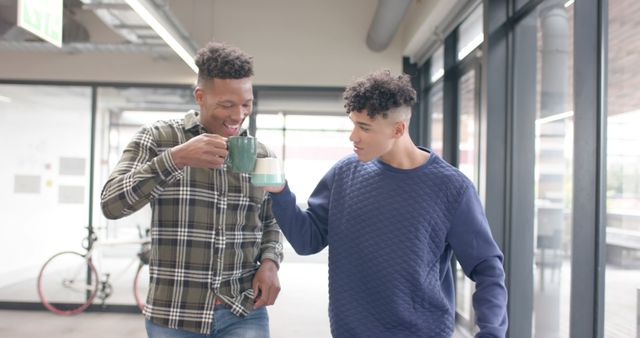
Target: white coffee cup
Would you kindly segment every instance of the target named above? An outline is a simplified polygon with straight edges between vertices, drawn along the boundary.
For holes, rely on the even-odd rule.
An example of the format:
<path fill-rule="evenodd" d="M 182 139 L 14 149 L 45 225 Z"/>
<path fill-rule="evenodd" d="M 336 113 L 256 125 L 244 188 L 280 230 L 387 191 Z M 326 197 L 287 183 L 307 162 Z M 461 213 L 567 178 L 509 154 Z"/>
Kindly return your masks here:
<path fill-rule="evenodd" d="M 256 186 L 281 186 L 285 183 L 282 162 L 277 158 L 256 158 L 255 168 L 251 176 L 251 183 Z"/>

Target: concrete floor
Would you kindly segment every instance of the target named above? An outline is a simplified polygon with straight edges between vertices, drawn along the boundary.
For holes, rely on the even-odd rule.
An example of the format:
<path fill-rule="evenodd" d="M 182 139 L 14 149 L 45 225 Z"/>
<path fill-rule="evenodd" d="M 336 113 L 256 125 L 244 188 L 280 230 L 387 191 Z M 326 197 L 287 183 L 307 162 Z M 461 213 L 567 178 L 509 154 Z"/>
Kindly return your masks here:
<path fill-rule="evenodd" d="M 306 257 L 297 256 L 292 252 L 286 252 L 287 258 L 279 273 L 282 290 L 276 304 L 269 309 L 272 338 L 323 338 L 330 337 L 328 316 L 327 273 L 326 252 Z M 69 317 L 58 316 L 46 311 L 18 311 L 0 310 L 0 338 L 61 338 L 146 337 L 141 314 L 89 312 Z M 635 337 L 635 324 L 640 302 L 640 288 L 640 270 L 619 268 L 607 266 L 607 281 L 605 316 L 605 336 L 609 338 Z M 553 331 L 568 335 L 569 294 L 570 269 L 568 261 L 564 261 L 561 269 L 542 274 L 536 267 L 536 303 L 545 310 L 536 315 L 533 323 L 538 333 L 552 326 Z M 19 302 L 33 302 L 38 300 L 34 280 L 32 279 L 0 287 L 0 300 Z M 131 279 L 126 279 L 114 286 L 114 295 L 109 300 L 111 304 L 132 304 Z M 457 331 L 453 338 L 466 338 L 463 333 Z M 544 280 L 544 293 L 539 287 Z M 126 275 L 134 276 L 130 270 Z M 1 284 L 7 281 L 0 279 Z"/>
<path fill-rule="evenodd" d="M 72 338 L 89 337 L 94 338 L 123 337 L 132 338 L 139 337 L 144 338 L 146 335 L 141 315 L 135 314 L 89 313 L 85 313 L 75 316 L 63 317 L 44 311 L 18 311 L 0 310 L 0 336 L 4 338 L 42 338 L 46 337 L 55 338 Z"/>
<path fill-rule="evenodd" d="M 282 290 L 274 306 L 269 307 L 271 338 L 331 338 L 328 317 L 327 268 L 326 257 L 318 256 L 312 257 L 289 259 L 287 263 L 282 265 L 279 274 Z M 0 310 L 0 338 L 105 338 L 110 337 L 142 338 L 146 337 L 142 314 L 87 312 L 72 316 L 61 316 L 45 311 L 28 311 Z M 32 292 L 34 283 L 25 283 Z M 454 338 L 466 338 L 457 332 Z M 25 292 L 15 288 L 16 292 Z"/>
<path fill-rule="evenodd" d="M 84 313 L 80 315 L 71 317 L 62 317 L 43 311 L 22 311 L 0 310 L 0 337 L 7 338 L 111 338 L 115 337 L 132 338 L 144 338 L 146 335 L 141 315 L 133 314 L 93 313 Z M 328 331 L 328 326 L 311 326 L 303 327 L 297 316 L 293 328 L 290 321 L 285 321 L 272 316 L 271 323 L 271 338 L 324 338 L 331 337 Z M 453 338 L 466 338 L 468 337 L 457 332 Z"/>
<path fill-rule="evenodd" d="M 329 324 L 327 312 L 328 305 L 327 282 L 327 263 L 303 262 L 289 262 L 282 265 L 279 274 L 282 290 L 274 306 L 269 307 L 271 337 L 288 337 L 323 338 L 330 337 Z M 93 338 L 120 337 L 134 338 L 146 336 L 142 314 L 84 312 L 74 316 L 61 316 L 45 311 L 18 311 L 0 310 L 0 338 L 72 338 L 89 337 Z"/>

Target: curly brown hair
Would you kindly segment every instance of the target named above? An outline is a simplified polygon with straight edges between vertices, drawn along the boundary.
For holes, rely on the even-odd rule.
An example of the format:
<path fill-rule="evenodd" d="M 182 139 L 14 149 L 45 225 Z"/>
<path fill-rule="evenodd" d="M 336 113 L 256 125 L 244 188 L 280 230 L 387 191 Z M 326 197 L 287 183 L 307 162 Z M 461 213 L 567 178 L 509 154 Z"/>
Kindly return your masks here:
<path fill-rule="evenodd" d="M 195 58 L 195 62 L 198 68 L 198 80 L 206 80 L 214 78 L 225 79 L 242 79 L 253 75 L 253 59 L 250 55 L 235 47 L 226 44 L 215 42 L 211 42 L 198 51 Z"/>
<path fill-rule="evenodd" d="M 343 97 L 346 102 L 344 106 L 348 114 L 351 112 L 359 112 L 366 109 L 369 117 L 373 118 L 377 115 L 381 115 L 387 119 L 389 110 L 403 106 L 411 107 L 416 101 L 416 91 L 412 88 L 409 75 L 405 74 L 395 76 L 388 70 L 382 70 L 371 73 L 362 78 L 356 80 L 346 88 Z"/>

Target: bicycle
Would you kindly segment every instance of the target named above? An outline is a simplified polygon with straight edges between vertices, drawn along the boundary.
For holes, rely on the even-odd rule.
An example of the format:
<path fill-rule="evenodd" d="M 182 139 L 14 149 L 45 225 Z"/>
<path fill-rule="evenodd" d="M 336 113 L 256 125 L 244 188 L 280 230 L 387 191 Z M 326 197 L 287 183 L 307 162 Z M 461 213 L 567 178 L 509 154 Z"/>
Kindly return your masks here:
<path fill-rule="evenodd" d="M 37 280 L 37 289 L 40 300 L 45 308 L 59 315 L 72 315 L 80 313 L 87 309 L 97 297 L 102 301 L 102 307 L 106 307 L 106 301 L 111 295 L 113 291 L 113 286 L 110 280 L 110 273 L 99 274 L 98 270 L 94 261 L 94 257 L 96 250 L 101 248 L 125 245 L 140 244 L 140 250 L 123 271 L 129 269 L 133 263 L 138 262 L 133 284 L 134 297 L 138 308 L 141 312 L 144 307 L 149 279 L 148 266 L 151 247 L 147 229 L 144 237 L 140 228 L 138 226 L 139 240 L 123 240 L 99 241 L 98 237 L 91 229 L 88 237 L 84 239 L 83 248 L 87 251 L 83 254 L 73 251 L 65 251 L 55 254 L 45 262 L 40 270 Z"/>

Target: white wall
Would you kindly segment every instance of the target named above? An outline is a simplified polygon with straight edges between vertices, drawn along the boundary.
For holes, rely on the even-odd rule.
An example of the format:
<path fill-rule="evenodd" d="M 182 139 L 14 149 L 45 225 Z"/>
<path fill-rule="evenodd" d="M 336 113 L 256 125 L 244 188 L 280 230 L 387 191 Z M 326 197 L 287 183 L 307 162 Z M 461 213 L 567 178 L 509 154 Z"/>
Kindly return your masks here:
<path fill-rule="evenodd" d="M 0 103 L 0 134 L 5 145 L 3 152 L 6 159 L 0 170 L 0 202 L 3 221 L 0 225 L 0 287 L 24 278 L 36 276 L 39 268 L 50 255 L 61 250 L 79 250 L 88 220 L 87 206 L 88 198 L 90 138 L 89 132 L 90 120 L 90 91 L 86 88 L 67 88 L 63 90 L 48 86 L 22 86 L 0 85 L 2 95 L 12 98 L 12 103 Z M 15 175 L 32 175 L 40 177 L 38 193 L 15 193 Z M 60 157 L 79 158 L 84 159 L 84 173 L 80 175 L 69 175 L 59 172 Z M 59 199 L 59 189 L 64 186 L 79 186 L 84 188 L 83 203 L 61 203 Z"/>
<path fill-rule="evenodd" d="M 401 71 L 404 46 L 400 38 L 396 38 L 384 52 L 371 52 L 366 46 L 366 36 L 377 2 L 370 0 L 303 0 L 272 0 L 268 1 L 246 0 L 173 0 L 169 2 L 171 9 L 196 42 L 201 45 L 213 38 L 236 45 L 254 56 L 256 69 L 255 83 L 263 85 L 318 86 L 344 86 L 355 77 L 385 67 L 395 72 Z M 146 55 L 126 54 L 122 52 L 74 54 L 10 51 L 0 51 L 0 79 L 28 79 L 90 81 L 193 83 L 195 75 L 176 55 L 167 60 L 156 60 Z"/>

